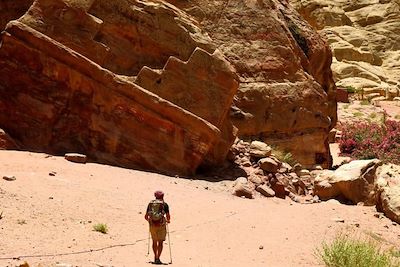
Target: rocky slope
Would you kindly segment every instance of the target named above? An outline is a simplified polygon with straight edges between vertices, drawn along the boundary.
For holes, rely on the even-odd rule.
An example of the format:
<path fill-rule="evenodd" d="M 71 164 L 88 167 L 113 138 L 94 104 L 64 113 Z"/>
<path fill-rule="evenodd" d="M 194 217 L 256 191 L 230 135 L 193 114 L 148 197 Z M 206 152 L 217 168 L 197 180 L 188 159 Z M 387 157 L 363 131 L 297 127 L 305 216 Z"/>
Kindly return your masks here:
<path fill-rule="evenodd" d="M 27 13 L 17 21 L 10 22 L 1 36 L 0 61 L 0 127 L 26 149 L 58 154 L 69 152 L 83 152 L 94 160 L 129 167 L 142 168 L 171 173 L 192 174 L 200 164 L 222 164 L 236 135 L 231 118 L 241 137 L 263 140 L 293 154 L 294 158 L 307 167 L 317 164 L 328 167 L 330 163 L 328 132 L 336 122 L 335 87 L 330 69 L 331 53 L 328 46 L 310 26 L 304 22 L 287 1 L 168 1 L 172 4 L 163 1 L 47 0 L 36 0 Z"/>
<path fill-rule="evenodd" d="M 389 1 L 383 0 L 344 1 L 317 0 L 292 0 L 290 1 L 309 23 L 327 37 L 333 51 L 334 58 L 332 68 L 338 86 L 351 86 L 368 91 L 375 89 L 380 91 L 385 97 L 390 99 L 399 95 L 400 85 L 400 15 L 400 0 Z"/>

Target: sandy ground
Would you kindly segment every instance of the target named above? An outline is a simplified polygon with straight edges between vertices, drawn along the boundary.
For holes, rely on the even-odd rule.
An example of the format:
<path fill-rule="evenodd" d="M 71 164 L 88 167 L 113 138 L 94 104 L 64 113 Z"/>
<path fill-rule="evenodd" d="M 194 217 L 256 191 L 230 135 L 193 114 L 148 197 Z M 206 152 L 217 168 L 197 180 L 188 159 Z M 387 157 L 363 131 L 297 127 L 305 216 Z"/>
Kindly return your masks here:
<path fill-rule="evenodd" d="M 0 214 L 3 210 L 3 217 L 0 221 L 0 266 L 13 266 L 26 260 L 32 266 L 53 266 L 57 263 L 66 263 L 75 266 L 151 266 L 152 255 L 147 256 L 147 223 L 143 218 L 144 210 L 156 189 L 163 189 L 166 193 L 165 200 L 170 204 L 172 219 L 170 230 L 173 266 L 320 266 L 313 254 L 323 241 L 329 241 L 340 232 L 355 233 L 380 240 L 388 246 L 400 246 L 400 226 L 385 218 L 377 218 L 374 207 L 349 206 L 331 203 L 325 203 L 305 205 L 294 203 L 289 200 L 260 198 L 250 200 L 231 196 L 229 182 L 216 183 L 184 179 L 90 163 L 86 164 L 71 163 L 62 158 L 27 152 L 0 151 L 0 175 L 15 175 L 16 181 L 0 180 Z M 109 234 L 102 234 L 92 230 L 94 223 L 106 223 L 109 228 Z M 170 261 L 167 241 L 161 258 L 165 263 Z M 56 172 L 55 176 L 50 176 L 49 172 Z M 341 218 L 345 222 L 336 222 Z"/>

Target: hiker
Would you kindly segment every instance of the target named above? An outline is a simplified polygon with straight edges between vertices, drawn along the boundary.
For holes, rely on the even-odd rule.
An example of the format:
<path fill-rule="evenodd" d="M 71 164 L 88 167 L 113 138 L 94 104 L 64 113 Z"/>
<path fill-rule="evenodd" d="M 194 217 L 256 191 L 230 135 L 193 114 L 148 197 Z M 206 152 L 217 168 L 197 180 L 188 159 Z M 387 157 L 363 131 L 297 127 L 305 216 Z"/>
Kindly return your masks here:
<path fill-rule="evenodd" d="M 169 208 L 168 204 L 164 202 L 164 193 L 161 191 L 157 191 L 154 193 L 155 199 L 151 201 L 148 205 L 146 213 L 145 218 L 149 223 L 149 226 L 153 244 L 152 246 L 155 258 L 154 263 L 157 264 L 163 264 L 160 260 L 160 256 L 162 252 L 163 248 L 163 241 L 165 241 L 167 232 L 166 224 L 170 222 L 170 217 Z"/>

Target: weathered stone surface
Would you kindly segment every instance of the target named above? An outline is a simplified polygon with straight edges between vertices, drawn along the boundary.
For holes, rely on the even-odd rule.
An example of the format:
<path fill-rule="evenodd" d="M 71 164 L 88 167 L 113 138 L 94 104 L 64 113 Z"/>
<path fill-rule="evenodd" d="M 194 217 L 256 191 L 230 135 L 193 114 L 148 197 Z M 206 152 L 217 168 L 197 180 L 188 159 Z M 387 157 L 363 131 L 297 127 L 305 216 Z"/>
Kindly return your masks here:
<path fill-rule="evenodd" d="M 37 0 L 26 14 L 19 21 L 10 22 L 1 36 L 0 61 L 0 126 L 27 149 L 55 154 L 63 154 L 69 150 L 85 154 L 95 161 L 133 168 L 149 169 L 169 173 L 192 174 L 219 140 L 220 132 L 213 124 L 186 110 L 146 90 L 134 83 L 135 77 L 114 74 L 136 75 L 144 65 L 161 70 L 171 56 L 187 61 L 197 46 L 212 55 L 215 50 L 208 36 L 204 34 L 187 15 L 172 6 L 161 3 L 131 2 L 120 0 L 111 2 L 102 0 L 86 1 Z M 230 104 L 227 99 L 222 105 L 221 110 L 227 110 Z M 205 77 L 210 77 L 209 69 L 204 72 Z"/>
<path fill-rule="evenodd" d="M 252 141 L 250 145 L 250 150 L 249 152 L 252 157 L 258 158 L 262 158 L 271 156 L 272 151 L 271 147 L 264 143 L 265 142 L 256 141 Z"/>
<path fill-rule="evenodd" d="M 0 150 L 5 149 L 17 149 L 18 147 L 18 145 L 16 143 L 4 130 L 0 129 Z"/>
<path fill-rule="evenodd" d="M 234 184 L 232 194 L 239 197 L 244 197 L 252 199 L 253 197 L 253 190 L 254 190 L 253 186 L 249 183 L 245 177 L 240 177 L 238 178 L 237 178 Z"/>
<path fill-rule="evenodd" d="M 4 29 L 6 25 L 9 21 L 17 19 L 23 15 L 28 9 L 30 7 L 34 0 L 1 0 L 0 3 L 0 32 Z"/>
<path fill-rule="evenodd" d="M 275 195 L 275 191 L 271 189 L 271 188 L 266 185 L 261 185 L 256 188 L 256 191 L 260 192 L 263 196 L 270 197 L 274 197 Z"/>
<path fill-rule="evenodd" d="M 275 173 L 277 172 L 280 166 L 280 162 L 278 162 L 272 158 L 263 158 L 258 161 L 258 164 L 262 170 L 267 171 L 265 172 Z"/>
<path fill-rule="evenodd" d="M 82 154 L 76 153 L 68 153 L 64 156 L 66 160 L 77 163 L 86 163 L 87 161 L 87 156 Z"/>
<path fill-rule="evenodd" d="M 386 164 L 379 167 L 377 171 L 377 182 L 379 189 L 380 197 L 379 195 L 377 206 L 377 210 L 383 212 L 387 217 L 396 222 L 400 224 L 400 166 L 392 164 Z"/>
<path fill-rule="evenodd" d="M 322 171 L 316 178 L 314 184 L 314 194 L 317 195 L 324 200 L 337 197 L 342 196 L 356 204 L 362 202 L 366 205 L 376 205 L 378 194 L 376 180 L 377 182 L 376 170 L 381 164 L 380 160 L 375 159 L 373 160 L 357 160 L 341 166 L 336 171 Z"/>
<path fill-rule="evenodd" d="M 330 165 L 329 149 L 327 140 L 329 131 L 336 122 L 336 98 L 335 87 L 330 68 L 331 60 L 331 52 L 327 43 L 308 25 L 302 22 L 299 16 L 286 1 L 267 0 L 255 1 L 208 1 L 202 0 L 184 1 L 168 0 L 173 4 L 183 9 L 196 18 L 214 41 L 218 47 L 235 67 L 240 77 L 241 83 L 231 112 L 234 125 L 239 128 L 239 136 L 250 136 L 293 153 L 293 157 L 307 168 L 319 163 L 325 167 Z"/>
<path fill-rule="evenodd" d="M 400 89 L 400 66 L 399 62 L 400 56 L 400 35 L 398 30 L 400 26 L 400 10 L 398 1 L 352 1 L 318 0 L 305 1 L 301 0 L 289 0 L 309 23 L 326 35 L 332 48 L 334 57 L 332 67 L 337 84 L 343 86 L 352 86 L 360 88 L 371 88 L 371 86 L 396 90 Z M 332 14 L 336 14 L 333 20 Z"/>
<path fill-rule="evenodd" d="M 382 188 L 377 206 L 378 211 L 380 211 L 384 212 L 385 216 L 396 222 L 400 224 L 400 185 L 396 185 L 398 186 L 386 187 Z"/>
<path fill-rule="evenodd" d="M 184 62 L 174 57 L 170 57 L 162 70 L 155 70 L 145 67 L 140 71 L 135 82 L 144 88 L 208 121 L 220 129 L 223 133 L 216 152 L 211 152 L 209 163 L 220 164 L 224 161 L 229 150 L 235 138 L 235 131 L 233 131 L 232 124 L 228 116 L 229 109 L 239 84 L 238 78 L 232 66 L 226 61 L 221 53 L 217 50 L 212 54 L 200 48 L 196 48 L 188 61 Z"/>

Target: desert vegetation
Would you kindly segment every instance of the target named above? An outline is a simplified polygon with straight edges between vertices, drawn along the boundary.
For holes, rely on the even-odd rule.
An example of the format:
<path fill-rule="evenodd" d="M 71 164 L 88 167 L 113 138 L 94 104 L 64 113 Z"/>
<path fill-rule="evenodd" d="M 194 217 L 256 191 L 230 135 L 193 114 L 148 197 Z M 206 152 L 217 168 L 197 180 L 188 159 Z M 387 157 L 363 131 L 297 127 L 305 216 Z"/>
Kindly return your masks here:
<path fill-rule="evenodd" d="M 383 249 L 381 243 L 370 238 L 368 239 L 358 237 L 354 237 L 344 234 L 339 234 L 331 243 L 324 242 L 321 248 L 317 249 L 316 256 L 323 262 L 325 266 L 332 267 L 354 267 L 358 266 L 369 267 L 396 267 L 400 266 L 399 252 L 394 249 Z"/>
<path fill-rule="evenodd" d="M 400 164 L 400 122 L 396 121 L 388 120 L 381 124 L 373 122 L 360 122 L 341 124 L 342 136 L 339 142 L 340 151 L 343 155 L 351 157 L 355 159 L 368 159 L 377 158 L 387 163 Z"/>

